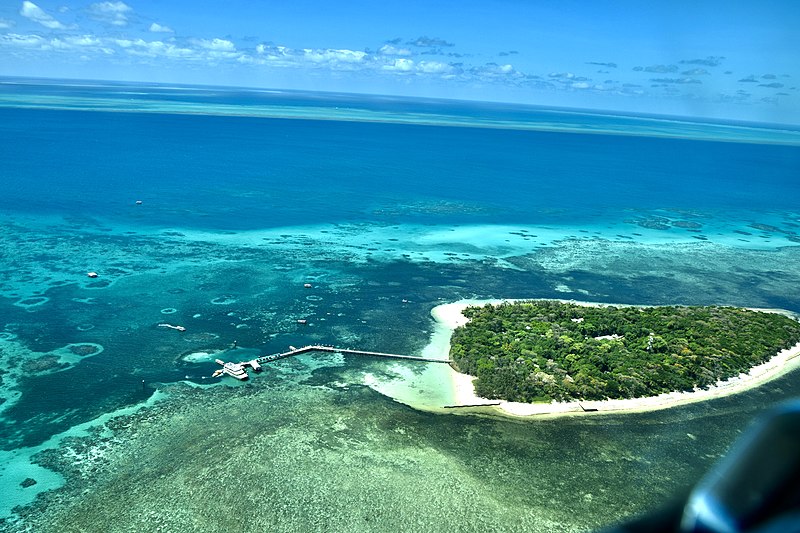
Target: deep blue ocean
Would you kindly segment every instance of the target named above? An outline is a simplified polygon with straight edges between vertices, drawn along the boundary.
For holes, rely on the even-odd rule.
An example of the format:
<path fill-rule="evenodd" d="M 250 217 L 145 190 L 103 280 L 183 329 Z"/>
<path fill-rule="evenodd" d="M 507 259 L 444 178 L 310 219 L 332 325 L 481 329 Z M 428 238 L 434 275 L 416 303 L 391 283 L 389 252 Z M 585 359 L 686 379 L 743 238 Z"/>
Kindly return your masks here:
<path fill-rule="evenodd" d="M 14 496 L 0 516 L 19 521 L 24 506 L 59 489 L 69 503 L 71 486 L 103 493 L 97 476 L 59 470 L 59 459 L 77 452 L 72 438 L 98 438 L 99 416 L 137 406 L 172 383 L 209 384 L 215 356 L 236 349 L 259 355 L 313 342 L 414 354 L 426 345 L 431 329 L 430 311 L 435 305 L 464 298 L 556 298 L 640 304 L 720 304 L 800 310 L 800 179 L 800 134 L 789 128 L 569 112 L 517 106 L 332 95 L 112 85 L 89 87 L 6 83 L 0 87 L 0 427 L 0 481 Z M 646 455 L 677 474 L 672 477 L 651 472 L 655 496 L 692 483 L 760 410 L 800 392 L 793 378 L 726 399 L 655 413 L 580 421 L 532 423 L 463 421 L 459 416 L 414 414 L 372 391 L 362 391 L 358 371 L 380 373 L 380 363 L 345 360 L 284 376 L 285 394 L 317 394 L 315 387 L 348 381 L 360 392 L 344 392 L 338 408 L 347 413 L 353 396 L 377 405 L 385 421 L 406 418 L 439 458 L 459 455 L 431 427 L 490 432 L 492 445 L 476 439 L 475 449 L 496 449 L 498 456 L 534 466 L 520 442 L 565 446 L 582 434 L 588 450 L 612 450 L 614 471 L 576 455 L 564 470 L 551 460 L 541 485 L 576 469 L 594 469 L 591 483 L 614 485 L 621 500 L 630 483 L 620 472 Z M 651 505 L 646 498 L 614 514 L 598 516 L 598 509 L 563 508 L 577 530 Z M 530 513 L 537 506 L 523 498 L 512 511 Z M 158 326 L 164 322 L 188 328 L 184 334 Z"/>
<path fill-rule="evenodd" d="M 247 229 L 341 222 L 526 223 L 547 222 L 559 211 L 556 221 L 581 223 L 604 212 L 630 209 L 791 210 L 800 194 L 800 183 L 793 177 L 799 161 L 797 146 L 716 142 L 615 135 L 518 131 L 483 128 L 427 126 L 298 119 L 287 120 L 244 117 L 13 109 L 2 109 L 3 191 L 0 208 L 31 213 L 81 213 L 156 226 L 188 226 L 207 229 Z M 376 217 L 374 210 L 421 200 L 467 202 L 481 208 L 481 215 L 457 211 L 431 217 L 417 214 L 398 220 Z M 136 198 L 148 203 L 146 216 L 131 207 Z"/>

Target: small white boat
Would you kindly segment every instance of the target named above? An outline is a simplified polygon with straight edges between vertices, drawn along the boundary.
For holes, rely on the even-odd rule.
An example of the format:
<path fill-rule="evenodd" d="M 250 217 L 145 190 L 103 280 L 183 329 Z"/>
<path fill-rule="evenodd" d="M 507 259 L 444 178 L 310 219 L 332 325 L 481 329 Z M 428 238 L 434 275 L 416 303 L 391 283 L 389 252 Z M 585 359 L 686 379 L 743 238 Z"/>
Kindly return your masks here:
<path fill-rule="evenodd" d="M 158 324 L 159 327 L 163 327 L 172 329 L 183 332 L 186 331 L 186 328 L 182 326 L 178 325 L 174 325 L 165 323 Z"/>

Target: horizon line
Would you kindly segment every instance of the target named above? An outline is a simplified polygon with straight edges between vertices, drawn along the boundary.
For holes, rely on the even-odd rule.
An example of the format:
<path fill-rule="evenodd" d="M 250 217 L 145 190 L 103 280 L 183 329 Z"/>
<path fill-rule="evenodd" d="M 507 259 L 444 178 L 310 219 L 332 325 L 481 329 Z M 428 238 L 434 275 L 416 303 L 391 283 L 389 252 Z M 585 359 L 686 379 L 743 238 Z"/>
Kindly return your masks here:
<path fill-rule="evenodd" d="M 274 95 L 319 96 L 318 100 L 333 103 L 338 99 L 382 100 L 426 104 L 466 105 L 493 107 L 499 110 L 525 110 L 566 115 L 603 117 L 655 122 L 674 125 L 704 125 L 727 130 L 728 134 L 739 132 L 739 136 L 718 136 L 710 132 L 703 134 L 696 131 L 681 131 L 623 130 L 610 128 L 594 129 L 580 128 L 577 122 L 565 122 L 558 126 L 544 123 L 536 124 L 528 120 L 503 119 L 499 117 L 479 118 L 454 113 L 450 118 L 462 118 L 468 121 L 424 120 L 425 115 L 436 116 L 426 110 L 419 109 L 380 116 L 378 111 L 367 109 L 341 109 L 337 106 L 320 106 L 330 111 L 328 115 L 315 115 L 296 113 L 263 113 L 270 107 L 256 104 L 211 104 L 196 102 L 197 107 L 190 110 L 153 106 L 149 109 L 93 107 L 88 104 L 83 107 L 30 101 L 31 105 L 10 101 L 4 102 L 0 92 L 0 108 L 28 108 L 85 111 L 127 112 L 206 115 L 211 116 L 237 116 L 258 118 L 335 120 L 357 122 L 392 123 L 429 126 L 474 127 L 598 134 L 663 137 L 732 142 L 761 142 L 795 146 L 800 144 L 800 124 L 758 122 L 745 120 L 685 115 L 669 115 L 636 111 L 558 106 L 515 102 L 385 94 L 225 85 L 213 85 L 189 83 L 20 76 L 0 75 L 0 85 L 103 88 L 108 87 L 131 87 L 161 89 L 208 90 Z M 742 131 L 780 134 L 790 137 L 785 139 L 765 138 L 761 135 L 741 136 Z M 262 113 L 231 112 L 235 106 L 261 111 Z M 373 112 L 375 117 L 355 116 L 352 111 Z M 153 105 L 165 102 L 146 101 Z"/>

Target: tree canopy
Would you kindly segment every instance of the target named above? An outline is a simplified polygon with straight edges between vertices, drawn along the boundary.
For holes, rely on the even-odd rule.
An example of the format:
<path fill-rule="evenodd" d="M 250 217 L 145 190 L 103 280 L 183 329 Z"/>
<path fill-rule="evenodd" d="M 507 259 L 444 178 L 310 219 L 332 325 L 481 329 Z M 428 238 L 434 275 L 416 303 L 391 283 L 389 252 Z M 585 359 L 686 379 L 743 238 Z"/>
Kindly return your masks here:
<path fill-rule="evenodd" d="M 674 391 L 691 391 L 746 372 L 800 341 L 800 322 L 780 314 L 728 307 L 692 307 L 680 306 L 644 307 L 586 306 L 555 301 L 531 301 L 467 308 L 462 312 L 470 321 L 453 332 L 450 355 L 459 371 L 476 376 L 475 389 L 480 396 L 522 402 L 589 400 L 646 397 Z"/>

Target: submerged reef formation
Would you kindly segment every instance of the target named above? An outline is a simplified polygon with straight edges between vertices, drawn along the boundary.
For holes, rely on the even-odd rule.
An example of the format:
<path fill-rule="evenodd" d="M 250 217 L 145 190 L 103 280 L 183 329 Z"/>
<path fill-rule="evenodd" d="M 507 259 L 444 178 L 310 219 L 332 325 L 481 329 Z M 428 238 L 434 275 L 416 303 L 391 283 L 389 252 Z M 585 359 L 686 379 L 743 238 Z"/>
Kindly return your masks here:
<path fill-rule="evenodd" d="M 707 387 L 747 371 L 800 342 L 800 323 L 784 315 L 729 307 L 639 307 L 589 306 L 553 301 L 531 301 L 467 308 L 463 314 L 471 321 L 454 331 L 450 354 L 460 371 L 477 376 L 474 389 L 482 397 L 527 402 L 636 398 Z"/>
<path fill-rule="evenodd" d="M 530 439 L 542 429 L 523 427 L 505 428 L 505 422 L 430 415 L 404 408 L 364 387 L 299 386 L 288 371 L 291 367 L 304 376 L 302 360 L 283 363 L 275 380 L 266 375 L 245 387 L 192 388 L 185 385 L 166 386 L 169 396 L 151 408 L 113 420 L 87 437 L 65 439 L 62 449 L 43 451 L 35 461 L 61 473 L 68 481 L 62 488 L 41 494 L 36 505 L 20 510 L 21 522 L 0 522 L 0 530 L 25 524 L 30 532 L 99 531 L 364 531 L 475 532 L 492 530 L 500 523 L 505 531 L 574 532 L 598 526 L 656 502 L 652 494 L 638 500 L 631 494 L 601 488 L 586 490 L 586 479 L 572 479 L 556 471 L 559 459 L 581 462 L 575 451 L 560 452 L 550 444 L 560 438 L 556 433 L 538 443 Z M 661 498 L 669 491 L 651 475 L 666 477 L 666 470 L 650 467 L 645 475 Z M 630 459 L 603 463 L 618 478 L 631 470 Z M 497 458 L 498 446 L 509 440 L 524 453 Z M 533 466 L 524 447 L 544 457 L 548 465 Z M 555 493 L 568 505 L 540 505 Z M 569 518 L 578 508 L 588 511 L 578 521 Z M 618 458 L 617 449 L 606 449 L 604 453 Z M 552 488 L 554 478 L 562 481 Z"/>

